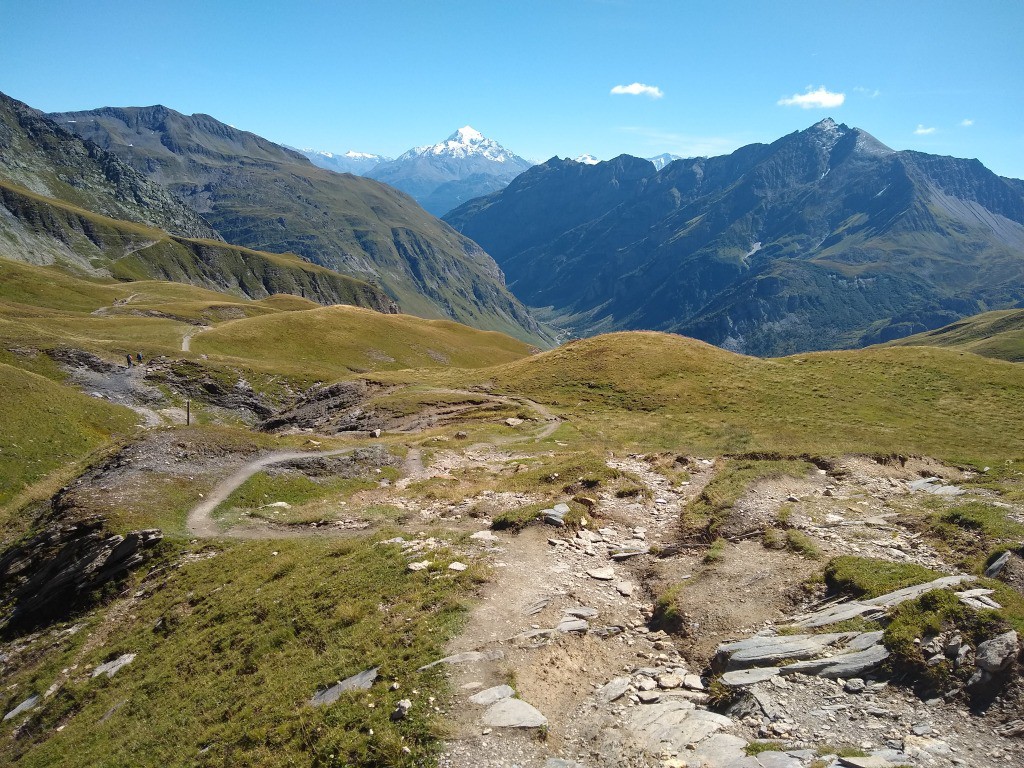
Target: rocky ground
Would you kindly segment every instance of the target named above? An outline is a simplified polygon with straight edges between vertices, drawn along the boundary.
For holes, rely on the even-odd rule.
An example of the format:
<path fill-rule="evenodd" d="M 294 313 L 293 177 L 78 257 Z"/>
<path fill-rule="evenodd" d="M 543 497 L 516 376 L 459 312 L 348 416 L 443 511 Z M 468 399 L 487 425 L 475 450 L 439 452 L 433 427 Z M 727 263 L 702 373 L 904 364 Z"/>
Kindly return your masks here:
<path fill-rule="evenodd" d="M 602 489 L 555 504 L 519 533 L 490 530 L 494 516 L 544 500 L 541 494 L 492 490 L 487 481 L 536 456 L 535 442 L 558 428 L 558 417 L 528 400 L 445 390 L 456 399 L 425 412 L 388 421 L 360 406 L 371 392 L 361 383 L 313 389 L 288 411 L 269 416 L 269 406 L 237 383 L 223 391 L 223 407 L 269 429 L 294 432 L 392 428 L 409 436 L 400 478 L 356 495 L 315 532 L 254 520 L 231 530 L 236 536 L 350 535 L 370 528 L 358 509 L 383 505 L 403 511 L 404 534 L 381 544 L 401 547 L 412 570 L 428 568 L 433 550 L 456 548 L 460 560 L 448 567 L 485 566 L 490 576 L 444 663 L 455 691 L 451 701 L 423 701 L 411 692 L 407 707 L 432 707 L 445 716 L 448 730 L 439 763 L 444 768 L 557 768 L 617 766 L 624 768 L 787 768 L 1024 765 L 1024 689 L 1013 673 L 1022 649 L 1016 635 L 985 649 L 948 635 L 919 638 L 928 653 L 975 674 L 983 684 L 1010 678 L 985 709 L 969 709 L 962 691 L 927 699 L 880 672 L 887 653 L 876 630 L 849 627 L 850 618 L 872 618 L 920 591 L 861 601 L 829 601 L 804 585 L 829 556 L 851 554 L 926 567 L 952 576 L 931 588 L 955 590 L 966 606 L 985 608 L 990 594 L 971 585 L 900 512 L 925 498 L 991 497 L 961 488 L 965 473 L 926 459 L 842 457 L 806 473 L 754 482 L 733 506 L 720 531 L 725 544 L 713 558 L 697 542 L 681 540 L 680 515 L 722 468 L 716 457 L 689 457 L 668 469 L 657 457 L 608 455 L 606 464 L 640 486 L 633 496 Z M 192 536 L 222 535 L 209 516 L 219 500 L 259 467 L 311 476 L 352 473 L 350 448 L 317 458 L 270 454 L 252 445 L 183 440 L 176 432 L 153 430 L 85 474 L 55 498 L 63 508 L 113 513 L 146 498 L 146 488 L 204 477 L 204 496 L 189 518 Z M 152 369 L 120 369 L 86 355 L 57 357 L 86 391 L 134 407 L 153 427 L 179 418 L 160 386 L 187 393 L 188 373 L 157 360 Z M 474 411 L 511 405 L 532 410 L 534 419 L 505 419 L 515 435 L 471 444 L 463 432 L 422 441 L 416 434 Z M 810 543 L 804 552 L 764 544 L 773 529 L 797 531 Z M 429 490 L 428 481 L 456 481 L 476 478 L 474 491 L 459 499 Z M 1002 579 L 1020 589 L 1024 562 L 1012 554 L 1003 565 Z M 571 501 L 586 508 L 578 527 L 563 524 Z M 397 463 L 382 447 L 368 465 L 379 468 Z M 96 536 L 95 547 L 118 548 L 123 542 Z M 1024 510 L 1006 504 L 1007 515 L 1024 520 Z M 211 380 L 204 391 L 215 396 L 225 385 Z M 373 685 L 371 670 L 355 686 Z"/>

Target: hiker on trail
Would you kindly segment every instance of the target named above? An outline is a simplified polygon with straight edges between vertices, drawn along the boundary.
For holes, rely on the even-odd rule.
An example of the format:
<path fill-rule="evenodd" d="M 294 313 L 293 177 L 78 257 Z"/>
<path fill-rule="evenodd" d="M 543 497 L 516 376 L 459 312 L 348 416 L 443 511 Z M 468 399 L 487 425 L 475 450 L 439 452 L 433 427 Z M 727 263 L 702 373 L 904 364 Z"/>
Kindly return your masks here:
<path fill-rule="evenodd" d="M 127 363 L 127 368 L 131 368 L 133 364 L 133 362 L 131 354 L 130 353 L 126 355 Z"/>
<path fill-rule="evenodd" d="M 143 360 L 143 356 L 141 352 L 137 352 L 139 353 L 136 353 L 136 362 L 140 364 L 141 364 Z"/>

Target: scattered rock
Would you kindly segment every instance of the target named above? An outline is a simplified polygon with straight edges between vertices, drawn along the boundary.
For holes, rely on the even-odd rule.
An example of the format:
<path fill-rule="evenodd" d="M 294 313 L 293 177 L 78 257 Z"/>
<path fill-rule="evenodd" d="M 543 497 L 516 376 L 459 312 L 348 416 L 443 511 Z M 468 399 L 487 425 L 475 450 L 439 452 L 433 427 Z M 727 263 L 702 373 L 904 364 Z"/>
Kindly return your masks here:
<path fill-rule="evenodd" d="M 514 689 L 507 685 L 499 685 L 479 692 L 469 697 L 469 701 L 474 704 L 485 706 L 491 705 L 503 699 L 509 698 L 515 695 Z"/>
<path fill-rule="evenodd" d="M 604 581 L 609 581 L 614 580 L 615 576 L 614 570 L 611 566 L 587 570 L 587 575 L 594 579 Z"/>
<path fill-rule="evenodd" d="M 402 699 L 397 704 L 395 710 L 391 713 L 390 718 L 393 721 L 400 721 L 405 719 L 412 706 L 411 700 L 407 699 Z"/>
<path fill-rule="evenodd" d="M 650 704 L 657 703 L 661 698 L 661 693 L 655 690 L 649 691 L 645 691 L 638 691 L 637 696 L 638 700 L 643 704 Z"/>
<path fill-rule="evenodd" d="M 600 688 L 596 693 L 597 698 L 604 703 L 610 703 L 620 698 L 629 690 L 631 682 L 630 677 L 618 677 L 613 679 Z"/>
<path fill-rule="evenodd" d="M 634 585 L 629 582 L 619 582 L 614 585 L 614 587 L 619 594 L 625 597 L 632 597 L 634 590 Z"/>
<path fill-rule="evenodd" d="M 410 571 L 416 572 L 425 570 L 431 565 L 431 561 L 427 560 L 412 562 L 408 564 L 407 568 Z"/>
<path fill-rule="evenodd" d="M 676 689 L 681 687 L 683 683 L 683 677 L 677 674 L 664 674 L 657 677 L 656 681 L 659 688 L 666 690 Z"/>
<path fill-rule="evenodd" d="M 866 687 L 864 680 L 860 678 L 853 678 L 846 681 L 844 685 L 844 690 L 848 693 L 860 693 L 864 691 Z"/>
<path fill-rule="evenodd" d="M 556 627 L 557 631 L 566 633 L 573 632 L 585 633 L 589 629 L 589 625 L 587 621 L 583 619 L 571 618 L 565 618 Z"/>
<path fill-rule="evenodd" d="M 25 712 L 29 711 L 37 705 L 41 698 L 39 695 L 33 695 L 24 701 L 4 716 L 3 720 L 6 721 L 10 720 Z"/>
<path fill-rule="evenodd" d="M 979 669 L 992 673 L 1003 671 L 1011 665 L 1019 651 L 1018 637 L 1016 632 L 1012 630 L 977 645 L 975 664 Z"/>
<path fill-rule="evenodd" d="M 467 570 L 468 566 L 462 562 L 456 561 L 449 564 L 448 567 L 449 570 L 460 572 Z"/>
<path fill-rule="evenodd" d="M 470 538 L 478 541 L 495 542 L 500 539 L 488 530 L 482 530 L 472 534 Z"/>
<path fill-rule="evenodd" d="M 984 571 L 984 575 L 989 578 L 996 578 L 1003 570 L 1009 561 L 1011 554 L 1010 550 L 1003 553 L 988 566 Z"/>
<path fill-rule="evenodd" d="M 327 704 L 333 704 L 340 696 L 341 692 L 352 690 L 365 690 L 370 688 L 378 675 L 379 668 L 375 667 L 352 676 L 315 695 L 310 701 L 311 706 L 319 706 Z"/>
<path fill-rule="evenodd" d="M 91 676 L 94 678 L 102 674 L 106 674 L 108 678 L 112 678 L 120 669 L 129 664 L 136 658 L 136 654 L 132 653 L 124 654 L 113 660 L 97 666 L 92 672 Z"/>
<path fill-rule="evenodd" d="M 779 668 L 775 667 L 760 667 L 751 669 L 730 671 L 723 674 L 719 679 L 722 684 L 731 687 L 743 687 L 759 683 L 774 677 L 780 674 Z"/>
<path fill-rule="evenodd" d="M 486 710 L 482 717 L 483 724 L 492 727 L 523 728 L 533 728 L 545 726 L 548 722 L 546 717 L 535 708 L 526 702 L 516 698 L 506 698 L 495 703 Z"/>

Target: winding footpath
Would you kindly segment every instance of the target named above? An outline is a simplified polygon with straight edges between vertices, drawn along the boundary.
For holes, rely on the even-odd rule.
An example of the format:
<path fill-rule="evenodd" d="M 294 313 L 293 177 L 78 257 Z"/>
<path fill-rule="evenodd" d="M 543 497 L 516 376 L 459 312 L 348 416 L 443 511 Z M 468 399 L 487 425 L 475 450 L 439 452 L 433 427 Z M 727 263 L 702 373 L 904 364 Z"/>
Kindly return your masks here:
<path fill-rule="evenodd" d="M 253 475 L 270 465 L 292 461 L 337 456 L 351 453 L 354 448 L 314 452 L 294 451 L 278 451 L 246 463 L 218 484 L 205 499 L 189 512 L 187 519 L 187 525 L 190 535 L 200 538 L 210 538 L 224 535 L 212 517 L 212 512 Z"/>

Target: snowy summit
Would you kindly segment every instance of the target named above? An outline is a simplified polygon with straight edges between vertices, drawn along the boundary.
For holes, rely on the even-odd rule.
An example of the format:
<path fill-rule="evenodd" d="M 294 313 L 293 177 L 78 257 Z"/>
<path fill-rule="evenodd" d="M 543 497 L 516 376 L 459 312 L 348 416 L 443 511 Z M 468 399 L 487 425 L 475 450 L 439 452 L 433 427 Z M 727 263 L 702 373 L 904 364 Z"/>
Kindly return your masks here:
<path fill-rule="evenodd" d="M 399 157 L 399 161 L 427 155 L 443 156 L 455 158 L 465 158 L 477 156 L 496 162 L 503 163 L 516 160 L 517 156 L 507 150 L 498 143 L 485 137 L 478 131 L 467 125 L 457 130 L 442 142 L 432 145 L 415 147 Z"/>

